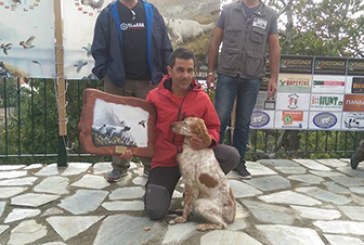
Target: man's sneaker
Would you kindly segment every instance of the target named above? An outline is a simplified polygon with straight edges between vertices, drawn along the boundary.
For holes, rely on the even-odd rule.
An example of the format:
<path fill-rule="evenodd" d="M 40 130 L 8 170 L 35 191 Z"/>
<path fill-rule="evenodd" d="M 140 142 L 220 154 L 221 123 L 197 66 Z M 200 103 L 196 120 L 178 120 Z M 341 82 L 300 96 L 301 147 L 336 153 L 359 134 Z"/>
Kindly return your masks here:
<path fill-rule="evenodd" d="M 245 165 L 241 164 L 240 164 L 234 169 L 232 170 L 239 174 L 241 179 L 251 179 L 251 175 L 248 170 L 247 170 Z"/>
<path fill-rule="evenodd" d="M 108 182 L 116 182 L 120 180 L 120 179 L 128 174 L 128 169 L 118 170 L 119 169 L 114 169 L 106 175 L 105 178 Z"/>

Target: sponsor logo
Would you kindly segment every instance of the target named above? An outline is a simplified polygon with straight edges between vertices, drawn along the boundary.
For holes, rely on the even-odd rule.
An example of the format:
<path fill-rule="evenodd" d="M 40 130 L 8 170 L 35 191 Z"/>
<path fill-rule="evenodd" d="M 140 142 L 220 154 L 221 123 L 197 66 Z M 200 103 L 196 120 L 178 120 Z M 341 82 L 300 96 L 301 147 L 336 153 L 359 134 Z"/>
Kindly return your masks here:
<path fill-rule="evenodd" d="M 329 106 L 334 106 L 339 105 L 339 106 L 343 104 L 343 101 L 338 98 L 340 97 L 334 96 L 315 96 L 313 95 L 311 99 L 311 103 L 312 105 Z"/>
<path fill-rule="evenodd" d="M 297 109 L 298 107 L 298 102 L 299 96 L 296 94 L 291 94 L 289 95 L 288 96 L 288 108 L 291 109 Z"/>
<path fill-rule="evenodd" d="M 135 24 L 129 23 L 122 23 L 120 24 L 120 28 L 122 31 L 126 31 L 128 29 L 140 29 L 144 28 L 144 23 L 140 22 L 142 23 L 133 23 Z"/>
<path fill-rule="evenodd" d="M 250 125 L 253 127 L 258 128 L 264 127 L 265 126 L 270 122 L 270 118 L 269 116 L 266 112 L 260 111 L 255 111 L 252 113 Z"/>
<path fill-rule="evenodd" d="M 314 125 L 318 127 L 318 128 L 327 129 L 333 127 L 337 122 L 337 118 L 334 114 L 327 112 L 323 112 L 314 116 L 313 121 Z"/>

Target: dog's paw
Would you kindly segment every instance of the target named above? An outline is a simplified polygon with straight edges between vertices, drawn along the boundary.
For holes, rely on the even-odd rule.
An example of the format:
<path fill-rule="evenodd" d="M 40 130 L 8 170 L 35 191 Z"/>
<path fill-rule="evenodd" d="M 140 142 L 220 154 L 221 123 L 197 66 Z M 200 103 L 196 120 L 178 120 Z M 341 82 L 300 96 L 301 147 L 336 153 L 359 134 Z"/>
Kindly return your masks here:
<path fill-rule="evenodd" d="M 184 223 L 188 220 L 182 216 L 178 217 L 177 217 L 173 220 L 177 223 Z"/>

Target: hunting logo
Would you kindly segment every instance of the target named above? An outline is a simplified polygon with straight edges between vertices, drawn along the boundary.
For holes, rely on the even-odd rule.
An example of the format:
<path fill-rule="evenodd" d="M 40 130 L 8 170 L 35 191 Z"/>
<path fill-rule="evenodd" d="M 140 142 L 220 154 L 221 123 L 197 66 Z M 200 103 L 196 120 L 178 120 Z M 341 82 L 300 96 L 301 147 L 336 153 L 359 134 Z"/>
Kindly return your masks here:
<path fill-rule="evenodd" d="M 323 129 L 328 129 L 334 126 L 337 122 L 337 118 L 334 114 L 327 112 L 323 112 L 314 116 L 313 121 L 313 122 L 315 125 L 316 126 Z"/>
<path fill-rule="evenodd" d="M 258 128 L 264 127 L 265 126 L 270 122 L 270 118 L 269 116 L 266 112 L 260 111 L 255 111 L 252 113 L 250 125 L 253 127 Z"/>

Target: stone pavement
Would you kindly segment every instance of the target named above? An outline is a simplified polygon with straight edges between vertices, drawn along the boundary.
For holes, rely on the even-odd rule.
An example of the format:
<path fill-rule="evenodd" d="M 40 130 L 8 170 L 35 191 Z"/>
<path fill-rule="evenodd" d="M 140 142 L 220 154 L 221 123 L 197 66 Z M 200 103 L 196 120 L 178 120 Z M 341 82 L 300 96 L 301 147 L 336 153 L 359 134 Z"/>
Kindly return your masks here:
<path fill-rule="evenodd" d="M 296 159 L 292 160 L 270 159 L 246 163 L 253 176 L 252 180 L 240 181 L 233 172 L 228 175 L 230 183 L 234 191 L 238 206 L 236 221 L 224 230 L 201 232 L 195 230 L 198 219 L 193 216 L 190 222 L 183 224 L 173 224 L 173 214 L 159 222 L 150 221 L 144 214 L 142 198 L 146 179 L 142 177 L 143 170 L 140 164 L 132 163 L 128 176 L 118 183 L 110 184 L 104 180 L 103 175 L 112 168 L 110 163 L 69 163 L 68 168 L 57 168 L 56 164 L 46 165 L 36 164 L 28 165 L 0 165 L 0 244 L 14 244 L 83 245 L 94 244 L 98 245 L 149 244 L 201 244 L 205 245 L 238 244 L 310 244 L 364 244 L 364 163 L 356 170 L 351 170 L 348 159 L 332 159 L 318 160 Z M 174 193 L 172 207 L 181 206 L 183 188 L 181 184 Z"/>

